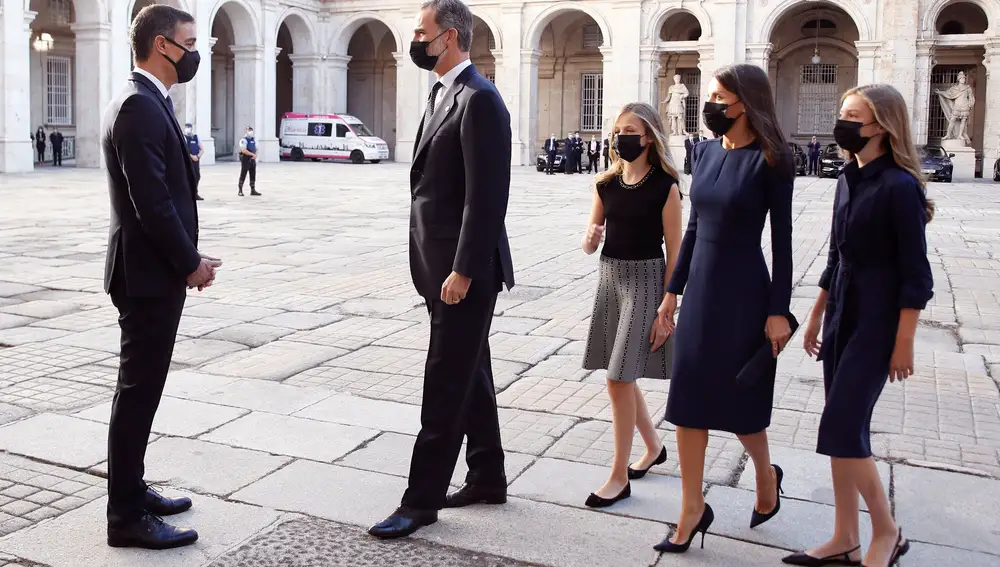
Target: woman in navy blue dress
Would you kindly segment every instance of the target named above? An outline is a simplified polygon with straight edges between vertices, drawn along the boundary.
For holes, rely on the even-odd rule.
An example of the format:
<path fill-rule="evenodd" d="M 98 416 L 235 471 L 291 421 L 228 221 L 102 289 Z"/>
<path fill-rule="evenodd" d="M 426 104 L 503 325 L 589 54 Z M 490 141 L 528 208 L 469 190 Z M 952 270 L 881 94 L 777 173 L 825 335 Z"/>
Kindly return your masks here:
<path fill-rule="evenodd" d="M 895 523 L 871 453 L 869 428 L 872 412 L 886 381 L 900 381 L 912 375 L 914 362 L 914 338 L 919 315 L 932 296 L 932 275 L 927 256 L 925 225 L 933 217 L 933 203 L 926 199 L 924 182 L 909 126 L 909 114 L 903 97 L 889 85 L 867 85 L 846 92 L 833 137 L 852 159 L 838 178 L 827 266 L 820 280 L 821 288 L 804 333 L 805 350 L 823 361 L 826 401 L 819 428 L 817 452 L 830 456 L 836 509 L 836 521 L 833 538 L 819 547 L 784 558 L 785 563 L 797 565 L 843 564 L 882 567 L 892 565 L 910 546 Z M 867 504 L 874 536 L 863 563 L 859 563 L 859 492 Z M 822 320 L 823 340 L 818 340 Z"/>
<path fill-rule="evenodd" d="M 673 539 L 666 539 L 655 549 L 673 553 L 686 551 L 695 535 L 706 532 L 715 515 L 703 498 L 704 462 L 709 430 L 723 430 L 737 435 L 752 458 L 756 473 L 757 497 L 750 524 L 753 528 L 778 513 L 782 470 L 770 462 L 766 429 L 770 423 L 777 356 L 792 335 L 789 310 L 792 282 L 791 208 L 794 177 L 792 157 L 778 123 L 767 73 L 755 65 L 741 64 L 719 69 L 710 84 L 704 110 L 705 124 L 721 138 L 700 143 L 695 149 L 689 224 L 663 306 L 671 322 L 679 293 L 685 295 L 674 335 L 674 362 L 665 418 L 675 425 L 683 489 L 682 512 Z M 761 248 L 762 230 L 769 213 L 773 271 L 770 275 Z"/>

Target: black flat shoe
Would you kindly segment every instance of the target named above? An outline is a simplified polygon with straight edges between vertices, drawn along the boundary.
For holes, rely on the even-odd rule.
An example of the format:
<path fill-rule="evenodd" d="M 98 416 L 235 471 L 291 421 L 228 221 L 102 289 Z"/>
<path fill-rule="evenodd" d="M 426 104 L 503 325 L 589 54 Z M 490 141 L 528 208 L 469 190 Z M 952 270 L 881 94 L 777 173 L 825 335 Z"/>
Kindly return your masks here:
<path fill-rule="evenodd" d="M 500 488 L 485 487 L 477 485 L 466 483 L 460 489 L 446 497 L 445 508 L 458 508 L 476 504 L 485 504 L 498 505 L 505 504 L 507 500 L 506 484 Z"/>
<path fill-rule="evenodd" d="M 404 537 L 416 532 L 419 528 L 433 524 L 438 520 L 438 514 L 436 510 L 420 510 L 401 506 L 391 515 L 368 530 L 370 535 L 383 539 L 388 539 Z"/>
<path fill-rule="evenodd" d="M 195 543 L 199 539 L 196 530 L 176 527 L 166 523 L 157 516 L 148 513 L 140 519 L 127 525 L 112 527 L 108 526 L 107 537 L 107 544 L 112 547 L 133 547 L 156 550 L 168 549 L 185 546 Z"/>
<path fill-rule="evenodd" d="M 585 506 L 593 508 L 603 508 L 611 506 L 619 501 L 630 497 L 631 494 L 630 483 L 627 483 L 621 492 L 613 498 L 609 499 L 601 497 L 593 493 L 591 493 L 585 502 Z"/>
<path fill-rule="evenodd" d="M 143 504 L 146 511 L 158 516 L 168 516 L 184 512 L 188 510 L 192 507 L 192 501 L 188 497 L 169 498 L 164 496 L 151 487 L 149 487 L 144 495 L 144 500 Z"/>
<path fill-rule="evenodd" d="M 901 557 L 907 553 L 910 547 L 909 540 L 903 541 L 902 531 L 900 527 L 894 551 L 886 567 L 891 567 L 896 564 Z M 867 567 L 862 562 L 860 567 Z"/>
<path fill-rule="evenodd" d="M 774 509 L 765 514 L 759 512 L 755 509 L 753 510 L 749 528 L 754 528 L 766 522 L 775 516 L 780 511 L 780 494 L 784 492 L 781 487 L 783 476 L 783 471 L 777 464 L 772 464 L 776 474 L 776 503 Z"/>
<path fill-rule="evenodd" d="M 633 469 L 630 465 L 628 468 L 628 478 L 633 480 L 643 478 L 653 466 L 663 464 L 667 459 L 667 454 L 666 447 L 663 446 L 656 460 L 648 467 L 644 469 Z"/>
<path fill-rule="evenodd" d="M 654 550 L 666 553 L 683 553 L 688 550 L 694 538 L 699 532 L 702 534 L 701 541 L 701 548 L 704 548 L 704 537 L 714 520 L 714 512 L 711 507 L 706 503 L 702 516 L 697 525 L 688 538 L 686 542 L 678 544 L 671 541 L 669 536 L 660 543 L 654 546 Z"/>
<path fill-rule="evenodd" d="M 841 553 L 832 555 L 822 558 L 818 558 L 811 556 L 804 552 L 792 554 L 783 558 L 782 563 L 807 567 L 820 567 L 828 565 L 838 565 L 856 567 L 861 565 L 860 560 L 851 560 L 850 554 L 860 550 L 860 545 L 852 549 Z"/>

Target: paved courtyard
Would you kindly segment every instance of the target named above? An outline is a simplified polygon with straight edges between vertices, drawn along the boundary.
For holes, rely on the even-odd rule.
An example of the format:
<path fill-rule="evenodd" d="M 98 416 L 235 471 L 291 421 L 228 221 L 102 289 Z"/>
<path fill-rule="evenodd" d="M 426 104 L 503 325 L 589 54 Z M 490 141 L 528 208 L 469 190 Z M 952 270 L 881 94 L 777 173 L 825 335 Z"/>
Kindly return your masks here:
<path fill-rule="evenodd" d="M 518 285 L 499 299 L 491 339 L 511 495 L 508 505 L 441 512 L 441 521 L 406 541 L 380 542 L 369 539 L 362 529 L 392 511 L 405 486 L 410 450 L 418 429 L 422 364 L 428 337 L 427 316 L 409 281 L 407 255 L 408 174 L 405 165 L 262 164 L 258 171 L 260 198 L 236 197 L 237 166 L 225 163 L 203 170 L 202 250 L 225 259 L 215 287 L 189 295 L 171 372 L 147 454 L 147 476 L 173 493 L 194 494 L 195 508 L 175 521 L 198 528 L 202 538 L 194 547 L 164 552 L 111 549 L 104 545 L 106 433 L 117 363 L 117 314 L 101 289 L 107 234 L 107 189 L 100 171 L 68 169 L 0 178 L 0 537 L 0 566 L 328 567 L 333 566 L 774 566 L 785 553 L 821 542 L 832 528 L 833 510 L 827 460 L 813 452 L 823 399 L 821 367 L 803 354 L 798 336 L 780 360 L 772 428 L 773 458 L 787 472 L 782 513 L 755 531 L 747 526 L 754 499 L 752 466 L 734 436 L 713 433 L 709 442 L 707 498 L 718 516 L 705 544 L 682 557 L 658 556 L 651 547 L 666 535 L 680 508 L 680 485 L 671 425 L 660 423 L 670 461 L 633 486 L 633 497 L 607 511 L 588 510 L 582 502 L 604 479 L 612 453 L 609 407 L 601 373 L 579 369 L 596 280 L 597 256 L 585 257 L 578 245 L 590 203 L 587 176 L 544 176 L 529 168 L 514 170 L 508 222 Z M 877 457 L 904 532 L 915 542 L 903 567 L 955 565 L 981 567 L 1000 565 L 1000 229 L 1000 184 L 984 183 L 933 184 L 939 212 L 928 232 L 936 295 L 918 330 L 917 373 L 903 386 L 887 385 L 873 421 Z M 795 196 L 795 314 L 804 320 L 825 262 L 833 181 L 800 178 Z M 668 384 L 643 381 L 652 413 L 662 417 Z"/>

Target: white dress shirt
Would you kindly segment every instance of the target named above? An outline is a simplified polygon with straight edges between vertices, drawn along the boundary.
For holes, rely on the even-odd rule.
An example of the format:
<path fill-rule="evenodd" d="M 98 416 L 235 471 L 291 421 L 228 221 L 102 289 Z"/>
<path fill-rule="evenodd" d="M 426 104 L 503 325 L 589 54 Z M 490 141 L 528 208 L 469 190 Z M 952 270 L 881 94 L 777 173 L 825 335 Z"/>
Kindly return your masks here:
<path fill-rule="evenodd" d="M 169 97 L 169 91 L 161 81 L 153 75 L 147 71 L 138 67 L 134 67 L 134 72 L 142 75 L 151 81 L 157 88 L 161 94 L 165 99 Z"/>
<path fill-rule="evenodd" d="M 445 94 L 450 90 L 458 76 L 468 67 L 472 64 L 471 60 L 467 59 L 456 65 L 446 73 L 439 77 L 438 81 L 442 84 L 442 88 L 439 89 L 436 96 L 434 108 L 435 114 L 440 107 L 440 104 L 444 99 Z"/>

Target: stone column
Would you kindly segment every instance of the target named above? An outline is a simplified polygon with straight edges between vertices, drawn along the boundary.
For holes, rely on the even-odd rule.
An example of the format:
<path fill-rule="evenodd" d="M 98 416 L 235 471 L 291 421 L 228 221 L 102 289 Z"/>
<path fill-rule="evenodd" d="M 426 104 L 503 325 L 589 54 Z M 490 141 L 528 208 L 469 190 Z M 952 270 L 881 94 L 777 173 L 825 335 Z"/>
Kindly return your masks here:
<path fill-rule="evenodd" d="M 501 8 L 502 18 L 500 24 L 504 40 L 502 47 L 504 57 L 496 59 L 497 75 L 497 84 L 511 117 L 511 129 L 512 139 L 511 158 L 512 164 L 527 165 L 532 163 L 531 148 L 527 130 L 529 122 L 535 118 L 528 116 L 530 101 L 524 96 L 531 91 L 530 81 L 535 80 L 535 90 L 537 94 L 537 69 L 538 57 L 535 57 L 535 68 L 530 74 L 522 68 L 524 62 L 521 46 L 525 25 L 522 18 L 522 3 L 505 5 Z"/>
<path fill-rule="evenodd" d="M 111 34 L 110 40 L 113 47 L 110 51 L 111 85 L 113 95 L 117 96 L 120 90 L 124 88 L 132 70 L 132 55 L 130 47 L 130 31 L 132 20 L 131 8 L 133 2 L 111 2 L 110 7 Z"/>
<path fill-rule="evenodd" d="M 321 62 L 320 56 L 315 54 L 292 54 L 288 56 L 292 63 L 292 79 L 293 85 L 292 108 L 293 112 L 316 113 L 320 112 L 316 95 L 320 89 L 318 78 Z"/>
<path fill-rule="evenodd" d="M 255 75 L 255 92 L 262 104 L 257 104 L 255 110 L 257 128 L 259 156 L 259 162 L 279 162 L 279 143 L 277 138 L 276 95 L 277 82 L 276 73 L 276 61 L 281 49 L 276 46 L 278 27 L 278 8 L 277 0 L 261 0 L 261 16 L 265 39 L 261 48 L 261 57 L 257 65 L 257 71 Z"/>
<path fill-rule="evenodd" d="M 745 58 L 745 33 L 739 33 L 740 28 L 746 28 L 749 20 L 747 16 L 747 0 L 714 0 L 711 14 L 714 37 L 709 39 L 714 49 L 714 58 L 718 67 L 730 64 L 742 62 Z"/>
<path fill-rule="evenodd" d="M 638 100 L 651 104 L 654 108 L 658 108 L 659 88 L 659 82 L 658 78 L 660 63 L 660 54 L 655 45 L 644 45 L 640 47 L 640 84 L 639 91 L 640 97 Z"/>
<path fill-rule="evenodd" d="M 876 62 L 877 54 L 881 46 L 881 41 L 856 41 L 855 45 L 858 52 L 858 68 L 857 85 L 864 85 L 877 83 L 876 76 Z"/>
<path fill-rule="evenodd" d="M 518 117 L 520 137 L 520 158 L 519 165 L 531 164 L 530 155 L 538 137 L 538 69 L 541 52 L 533 49 L 523 49 L 520 55 L 520 87 L 518 108 L 519 112 Z"/>
<path fill-rule="evenodd" d="M 614 16 L 611 20 L 613 35 L 613 45 L 606 44 L 612 38 L 604 38 L 605 44 L 601 49 L 603 54 L 607 46 L 613 50 L 615 64 L 613 69 L 609 66 L 606 53 L 603 75 L 605 99 L 611 94 L 611 99 L 614 103 L 612 109 L 604 108 L 604 116 L 614 116 L 621 105 L 629 102 L 645 100 L 647 92 L 643 87 L 643 77 L 642 54 L 640 48 L 641 35 L 638 31 L 641 18 L 641 1 L 620 0 L 614 3 Z"/>
<path fill-rule="evenodd" d="M 911 108 L 911 124 L 914 140 L 919 146 L 927 143 L 929 126 L 929 114 L 931 91 L 931 73 L 935 64 L 935 40 L 921 40 L 917 42 L 915 63 L 916 67 L 914 91 L 914 102 Z"/>
<path fill-rule="evenodd" d="M 985 44 L 985 53 L 984 64 L 986 71 L 986 100 L 976 102 L 986 105 L 983 136 L 983 179 L 991 179 L 993 163 L 1000 157 L 1000 105 L 996 104 L 1000 97 L 1000 40 L 995 39 Z M 988 99 L 992 104 L 985 104 Z"/>
<path fill-rule="evenodd" d="M 708 87 L 713 77 L 714 72 L 718 68 L 714 57 L 715 53 L 713 44 L 711 42 L 699 43 L 698 49 L 699 57 L 698 68 L 700 72 L 700 93 L 703 101 L 708 93 Z M 712 134 L 704 124 L 702 113 L 699 111 L 699 129 L 704 131 L 705 136 L 710 138 Z"/>
<path fill-rule="evenodd" d="M 746 62 L 761 67 L 765 72 L 769 72 L 770 64 L 770 57 L 774 45 L 767 41 L 766 43 L 753 43 L 747 44 L 746 50 Z"/>
<path fill-rule="evenodd" d="M 216 151 L 216 145 L 212 128 L 213 107 L 212 94 L 212 52 L 218 38 L 210 37 L 210 31 L 211 22 L 198 21 L 199 50 L 201 54 L 201 61 L 198 72 L 192 82 L 193 98 L 195 102 L 193 115 L 191 119 L 204 151 L 200 161 L 201 165 L 210 165 L 215 163 Z"/>
<path fill-rule="evenodd" d="M 262 62 L 262 47 L 255 45 L 229 47 L 234 56 L 234 83 L 234 139 L 239 140 L 244 134 L 244 130 L 248 125 L 254 127 L 255 131 L 262 132 L 264 128 L 262 124 L 259 110 L 261 99 L 257 97 L 257 74 L 258 68 Z"/>
<path fill-rule="evenodd" d="M 104 112 L 111 99 L 109 64 L 110 58 L 110 25 L 106 23 L 94 23 L 90 24 L 75 24 L 71 26 L 76 38 L 75 69 L 75 82 L 73 120 L 76 126 L 75 151 L 75 162 L 78 167 L 105 167 L 100 145 L 101 124 Z"/>
<path fill-rule="evenodd" d="M 1 0 L 0 5 L 0 78 L 0 173 L 11 173 L 32 171 L 34 167 L 34 151 L 30 136 L 34 130 L 30 124 L 31 106 L 30 79 L 30 25 L 36 16 L 35 12 L 22 10 L 25 4 L 22 0 Z"/>
<path fill-rule="evenodd" d="M 623 89 L 617 88 L 620 77 L 616 72 L 619 68 L 613 64 L 614 58 L 612 47 L 602 46 L 600 50 L 603 58 L 603 93 L 601 126 L 602 136 L 605 135 L 613 129 L 615 119 L 618 111 L 628 100 L 622 97 L 629 93 L 622 93 Z"/>
<path fill-rule="evenodd" d="M 323 64 L 326 85 L 323 102 L 324 106 L 323 112 L 346 113 L 347 107 L 348 67 L 351 57 L 346 55 L 326 55 Z"/>
<path fill-rule="evenodd" d="M 424 112 L 426 102 L 431 86 L 430 78 L 432 74 L 422 70 L 410 63 L 408 53 L 396 52 L 392 54 L 397 61 L 396 108 L 396 147 L 394 155 L 395 162 L 410 162 L 412 158 L 417 131 Z"/>
<path fill-rule="evenodd" d="M 504 96 L 504 79 L 503 56 L 503 50 L 499 49 L 495 49 L 490 51 L 490 52 L 494 59 L 494 83 L 501 95 Z"/>

